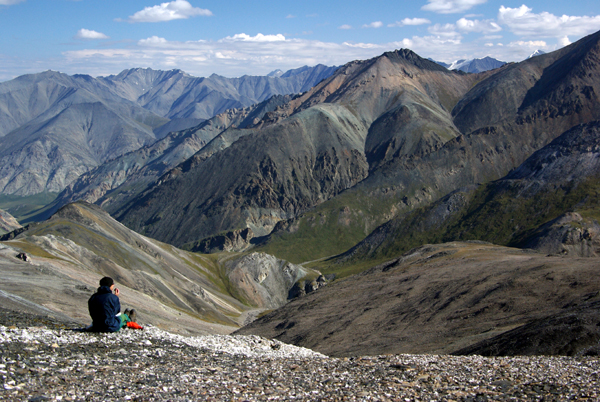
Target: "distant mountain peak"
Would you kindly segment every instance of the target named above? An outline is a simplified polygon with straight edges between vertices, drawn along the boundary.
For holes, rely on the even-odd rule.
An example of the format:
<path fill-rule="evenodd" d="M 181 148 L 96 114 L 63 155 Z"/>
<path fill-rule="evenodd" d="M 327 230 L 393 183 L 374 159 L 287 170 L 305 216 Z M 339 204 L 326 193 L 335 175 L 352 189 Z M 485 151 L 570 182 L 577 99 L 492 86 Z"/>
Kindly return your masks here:
<path fill-rule="evenodd" d="M 435 62 L 428 59 L 423 58 L 413 51 L 409 49 L 402 48 L 394 51 L 389 52 L 385 52 L 381 57 L 386 57 L 391 60 L 400 59 L 404 60 L 409 63 L 423 69 L 430 70 L 437 70 L 441 71 L 446 69 L 438 63 Z"/>
<path fill-rule="evenodd" d="M 269 77 L 279 77 L 283 75 L 284 73 L 281 69 L 277 69 L 272 71 L 268 74 L 266 75 Z"/>
<path fill-rule="evenodd" d="M 543 51 L 544 50 L 537 49 L 530 55 L 526 58 L 528 59 L 545 54 L 547 53 Z"/>
<path fill-rule="evenodd" d="M 461 71 L 469 73 L 477 73 L 486 71 L 498 68 L 506 64 L 506 62 L 500 61 L 491 57 L 487 56 L 482 58 L 469 59 L 469 60 L 464 59 L 458 60 L 452 63 L 448 68 L 450 70 L 454 70 Z"/>

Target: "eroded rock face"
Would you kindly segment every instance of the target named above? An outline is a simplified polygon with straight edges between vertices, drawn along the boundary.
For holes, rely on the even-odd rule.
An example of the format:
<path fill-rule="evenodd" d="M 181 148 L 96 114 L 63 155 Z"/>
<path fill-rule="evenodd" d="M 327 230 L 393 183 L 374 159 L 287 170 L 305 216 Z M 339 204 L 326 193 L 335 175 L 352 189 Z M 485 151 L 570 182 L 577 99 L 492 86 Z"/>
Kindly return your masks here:
<path fill-rule="evenodd" d="M 254 236 L 252 229 L 246 228 L 225 233 L 221 235 L 212 236 L 201 241 L 194 243 L 188 247 L 184 247 L 196 252 L 205 253 L 223 252 L 238 252 L 246 250 L 251 246 L 250 242 Z"/>
<path fill-rule="evenodd" d="M 596 257 L 600 255 L 600 225 L 594 220 L 585 219 L 578 213 L 567 213 L 552 221 L 540 227 L 523 247 L 530 248 L 549 254 L 559 254 L 582 257 Z"/>
<path fill-rule="evenodd" d="M 310 280 L 301 280 L 296 283 L 289 292 L 289 298 L 292 299 L 305 296 L 305 295 L 315 291 L 320 288 L 327 285 L 328 281 L 323 275 L 319 275 L 318 279 Z"/>
<path fill-rule="evenodd" d="M 11 232 L 22 227 L 18 221 L 10 214 L 4 210 L 0 209 L 0 234 L 5 233 Z"/>
<path fill-rule="evenodd" d="M 295 265 L 264 253 L 254 253 L 227 264 L 227 276 L 232 284 L 241 295 L 244 300 L 257 307 L 269 309 L 277 308 L 286 304 L 290 290 L 298 280 L 307 275 L 309 271 L 300 265 Z"/>

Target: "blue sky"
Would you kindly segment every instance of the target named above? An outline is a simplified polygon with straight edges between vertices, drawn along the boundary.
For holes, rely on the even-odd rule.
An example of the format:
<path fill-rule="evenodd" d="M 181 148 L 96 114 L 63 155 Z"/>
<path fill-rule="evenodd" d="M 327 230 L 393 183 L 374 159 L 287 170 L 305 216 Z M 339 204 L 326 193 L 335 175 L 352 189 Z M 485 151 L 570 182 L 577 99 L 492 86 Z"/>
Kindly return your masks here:
<path fill-rule="evenodd" d="M 538 48 L 547 52 L 560 48 L 600 29 L 600 0 L 561 1 L 519 0 L 496 1 L 484 0 L 357 1 L 353 0 L 313 1 L 214 1 L 178 0 L 167 2 L 139 0 L 0 0 L 0 82 L 20 75 L 52 69 L 70 74 L 82 73 L 94 76 L 116 74 L 126 68 L 147 67 L 166 70 L 178 68 L 196 76 L 207 76 L 214 73 L 229 77 L 266 74 L 275 69 L 287 69 L 316 64 L 339 65 L 357 59 L 367 59 L 395 49 L 408 48 L 423 56 L 446 62 L 489 56 L 505 61 L 521 61 Z"/>

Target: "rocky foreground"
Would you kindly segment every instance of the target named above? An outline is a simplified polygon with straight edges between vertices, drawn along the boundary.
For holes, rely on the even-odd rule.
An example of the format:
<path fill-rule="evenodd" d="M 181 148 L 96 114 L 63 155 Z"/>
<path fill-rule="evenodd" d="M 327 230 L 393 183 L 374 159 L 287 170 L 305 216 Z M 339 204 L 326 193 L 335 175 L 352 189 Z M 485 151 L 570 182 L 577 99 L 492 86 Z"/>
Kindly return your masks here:
<path fill-rule="evenodd" d="M 598 400 L 600 396 L 600 360 L 596 357 L 532 357 L 486 358 L 478 356 L 393 355 L 351 358 L 330 358 L 306 349 L 255 336 L 224 336 L 182 337 L 148 326 L 142 331 L 126 329 L 117 334 L 91 334 L 72 331 L 53 321 L 19 319 L 16 315 L 4 315 L 0 327 L 0 370 L 1 382 L 0 399 L 14 401 L 54 401 L 159 400 L 163 401 L 214 400 L 242 401 L 267 400 L 371 400 L 383 401 L 518 400 Z M 14 319 L 18 325 L 9 325 Z"/>

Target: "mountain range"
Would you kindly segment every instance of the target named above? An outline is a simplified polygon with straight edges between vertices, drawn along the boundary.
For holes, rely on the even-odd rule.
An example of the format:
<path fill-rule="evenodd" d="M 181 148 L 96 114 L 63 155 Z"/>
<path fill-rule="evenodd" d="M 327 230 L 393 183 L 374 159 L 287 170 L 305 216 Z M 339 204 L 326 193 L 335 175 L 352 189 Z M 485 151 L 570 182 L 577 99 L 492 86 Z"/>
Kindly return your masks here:
<path fill-rule="evenodd" d="M 278 77 L 245 76 L 238 78 L 227 78 L 215 75 L 205 78 L 193 77 L 180 70 L 164 71 L 137 68 L 123 71 L 118 75 L 94 78 L 86 75 L 68 75 L 53 71 L 23 76 L 0 84 L 0 193 L 24 196 L 45 192 L 58 193 L 83 173 L 108 161 L 146 145 L 150 145 L 170 132 L 191 127 L 228 109 L 247 107 L 267 99 L 274 95 L 298 93 L 309 88 L 332 73 L 336 68 L 319 65 L 289 71 Z"/>
<path fill-rule="evenodd" d="M 231 109 L 213 117 L 190 129 L 170 133 L 154 143 L 111 160 L 89 171 L 70 184 L 61 192 L 53 203 L 41 213 L 36 215 L 36 219 L 46 219 L 62 206 L 74 201 L 81 200 L 98 204 L 111 213 L 116 213 L 132 198 L 144 190 L 150 184 L 156 181 L 163 175 L 201 150 L 200 157 L 205 157 L 227 146 L 237 138 L 228 136 L 229 128 L 236 127 L 242 129 L 258 120 L 266 113 L 273 110 L 291 99 L 291 95 L 275 95 L 267 100 L 244 109 Z"/>
<path fill-rule="evenodd" d="M 257 237 L 270 235 L 263 243 L 264 250 L 295 262 L 308 261 L 345 251 L 389 219 L 430 203 L 464 186 L 500 179 L 523 162 L 533 153 L 576 125 L 596 120 L 599 110 L 597 72 L 598 66 L 593 62 L 598 46 L 596 34 L 560 50 L 479 74 L 463 74 L 450 71 L 407 50 L 391 52 L 370 60 L 349 63 L 308 91 L 263 116 L 262 120 L 243 129 L 232 127 L 222 134 L 238 139 L 207 158 L 200 152 L 163 176 L 115 214 L 118 219 L 140 233 L 180 246 L 189 245 L 206 237 L 249 227 Z M 291 252 L 282 251 L 292 243 Z"/>
<path fill-rule="evenodd" d="M 600 31 L 559 50 L 479 73 L 454 72 L 405 48 L 372 59 L 349 62 L 301 93 L 271 97 L 257 104 L 220 113 L 190 128 L 174 132 L 79 175 L 37 218 L 51 218 L 5 235 L 6 259 L 19 248 L 50 264 L 54 259 L 80 261 L 71 273 L 90 265 L 96 274 L 114 272 L 132 290 L 142 289 L 194 316 L 213 319 L 231 328 L 247 322 L 245 305 L 254 311 L 275 309 L 239 332 L 265 335 L 339 356 L 390 353 L 536 353 L 565 354 L 588 353 L 600 339 L 596 318 L 600 302 L 597 286 L 600 233 L 598 199 L 600 171 Z M 193 298 L 193 281 L 220 298 L 215 311 Z M 159 290 L 144 285 L 147 275 L 163 277 Z M 286 304 L 287 298 L 301 295 L 304 281 L 315 291 Z M 155 256 L 160 248 L 180 257 Z M 78 199 L 96 203 L 112 214 L 105 212 Z M 148 254 L 159 261 L 159 266 L 150 265 Z M 173 269 L 160 261 L 177 260 Z M 271 78 L 281 78 L 288 73 L 273 72 Z M 227 313 L 221 302 L 236 308 Z M 27 280 L 15 273 L 14 283 Z"/>

